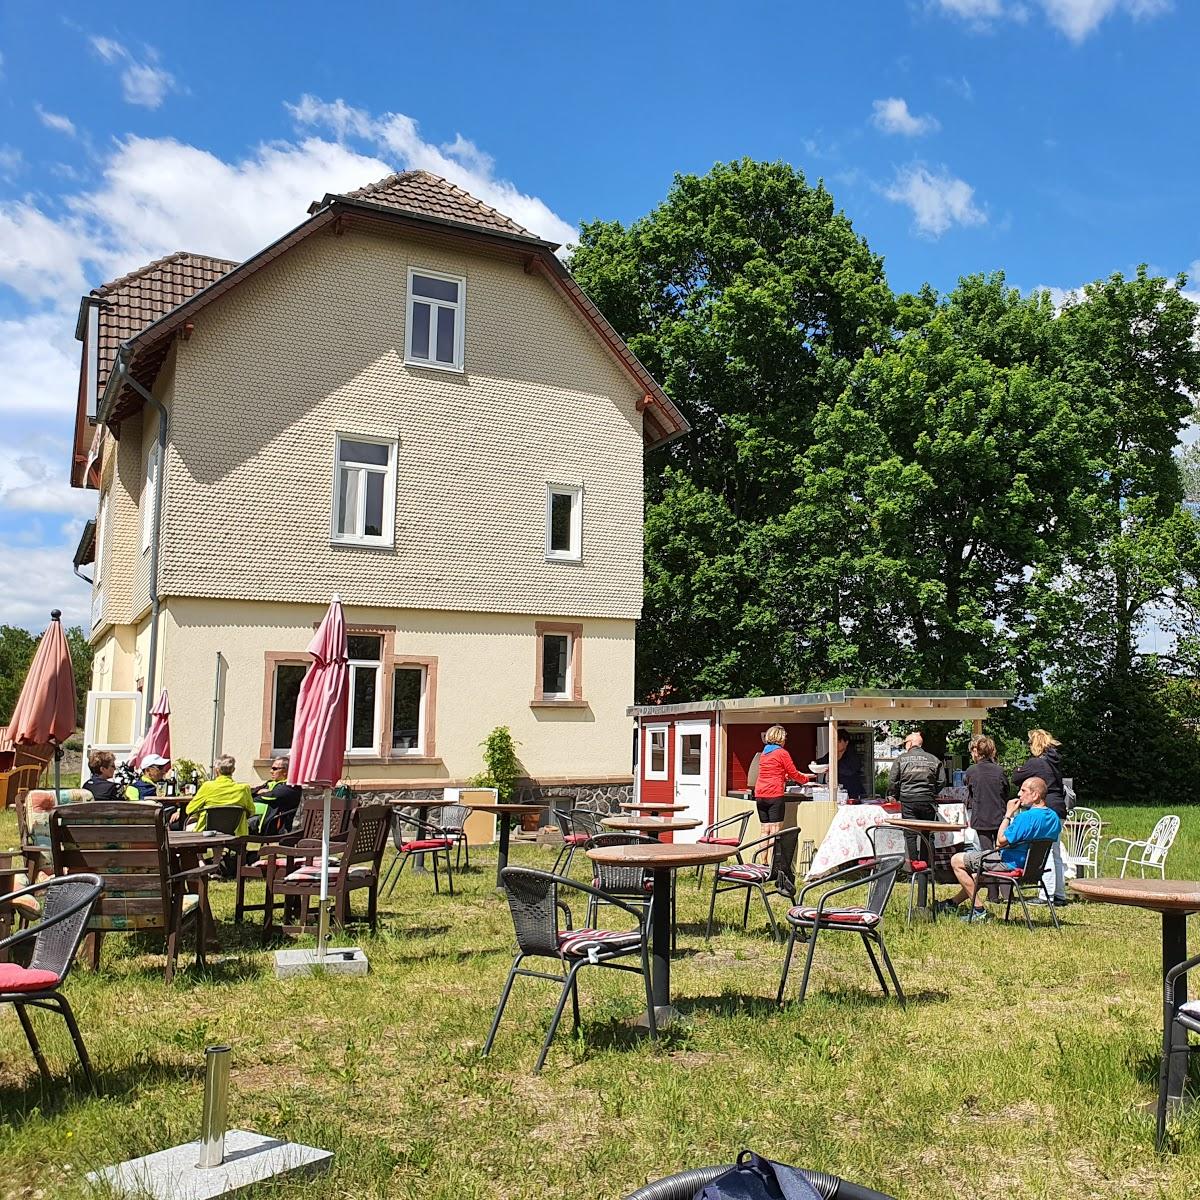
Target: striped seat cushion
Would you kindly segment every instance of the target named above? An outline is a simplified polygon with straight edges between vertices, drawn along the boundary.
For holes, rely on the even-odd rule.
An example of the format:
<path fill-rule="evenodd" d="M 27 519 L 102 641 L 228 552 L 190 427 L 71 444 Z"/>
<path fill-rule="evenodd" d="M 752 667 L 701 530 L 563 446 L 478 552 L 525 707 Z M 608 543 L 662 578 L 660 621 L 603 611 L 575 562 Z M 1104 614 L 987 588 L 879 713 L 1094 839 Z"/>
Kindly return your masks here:
<path fill-rule="evenodd" d="M 880 915 L 862 907 L 847 907 L 843 908 L 826 909 L 820 915 L 820 923 L 825 924 L 860 926 L 873 926 L 879 923 Z M 818 911 L 816 907 L 808 906 L 797 906 L 790 909 L 787 915 L 790 921 L 800 924 L 817 924 Z"/>
<path fill-rule="evenodd" d="M 429 838 L 415 840 L 403 843 L 400 847 L 401 852 L 412 852 L 442 850 L 449 848 L 454 844 L 450 838 Z"/>
<path fill-rule="evenodd" d="M 559 952 L 565 957 L 583 957 L 593 950 L 602 953 L 608 953 L 635 948 L 640 945 L 641 933 L 637 930 L 619 932 L 615 931 L 588 929 L 560 931 L 558 935 Z"/>
<path fill-rule="evenodd" d="M 726 866 L 722 865 L 717 868 L 718 879 L 742 882 L 757 883 L 765 883 L 770 873 L 770 868 L 764 864 L 751 863 Z"/>
<path fill-rule="evenodd" d="M 1014 868 L 1004 869 L 998 868 L 983 870 L 980 874 L 984 876 L 1016 880 L 1022 878 L 1024 873 L 1023 868 Z"/>
<path fill-rule="evenodd" d="M 0 993 L 18 993 L 43 991 L 56 985 L 58 981 L 58 975 L 50 971 L 26 968 L 13 963 L 0 963 Z"/>
<path fill-rule="evenodd" d="M 285 876 L 285 882 L 297 883 L 308 882 L 319 882 L 321 875 L 321 866 L 319 862 L 306 864 Z M 368 864 L 351 865 L 348 875 L 351 879 L 362 878 L 372 873 L 372 868 Z M 330 861 L 330 873 L 331 879 L 340 868 L 338 864 Z"/>
<path fill-rule="evenodd" d="M 720 837 L 708 835 L 697 839 L 698 843 L 707 844 L 731 846 L 736 846 L 740 844 L 740 839 L 733 837 Z"/>

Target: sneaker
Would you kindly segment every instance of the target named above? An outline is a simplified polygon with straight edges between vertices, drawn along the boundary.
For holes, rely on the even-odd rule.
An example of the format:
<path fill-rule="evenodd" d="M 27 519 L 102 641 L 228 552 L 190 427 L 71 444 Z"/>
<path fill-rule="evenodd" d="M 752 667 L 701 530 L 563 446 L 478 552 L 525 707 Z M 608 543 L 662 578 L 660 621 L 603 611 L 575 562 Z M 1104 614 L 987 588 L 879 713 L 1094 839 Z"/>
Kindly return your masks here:
<path fill-rule="evenodd" d="M 936 912 L 938 916 L 958 914 L 961 906 L 956 902 L 949 900 L 942 900 L 936 906 Z"/>
<path fill-rule="evenodd" d="M 957 919 L 965 923 L 984 923 L 993 919 L 991 913 L 985 909 L 970 909 L 964 914 Z"/>
<path fill-rule="evenodd" d="M 1066 908 L 1070 902 L 1068 898 L 1064 896 L 1065 897 L 1054 897 L 1053 902 L 1054 906 L 1060 908 Z"/>

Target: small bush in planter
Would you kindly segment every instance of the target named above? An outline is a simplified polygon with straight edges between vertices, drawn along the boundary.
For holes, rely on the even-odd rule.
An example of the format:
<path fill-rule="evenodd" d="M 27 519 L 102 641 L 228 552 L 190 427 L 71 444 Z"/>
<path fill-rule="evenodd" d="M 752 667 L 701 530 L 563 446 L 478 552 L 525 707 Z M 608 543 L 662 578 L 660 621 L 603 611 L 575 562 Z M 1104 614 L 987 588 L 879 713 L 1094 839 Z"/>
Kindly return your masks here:
<path fill-rule="evenodd" d="M 523 768 L 517 756 L 515 742 L 508 727 L 502 726 L 492 730 L 482 743 L 485 771 L 469 780 L 472 786 L 496 788 L 499 803 L 510 803 L 514 799 L 516 784 L 523 774 Z"/>

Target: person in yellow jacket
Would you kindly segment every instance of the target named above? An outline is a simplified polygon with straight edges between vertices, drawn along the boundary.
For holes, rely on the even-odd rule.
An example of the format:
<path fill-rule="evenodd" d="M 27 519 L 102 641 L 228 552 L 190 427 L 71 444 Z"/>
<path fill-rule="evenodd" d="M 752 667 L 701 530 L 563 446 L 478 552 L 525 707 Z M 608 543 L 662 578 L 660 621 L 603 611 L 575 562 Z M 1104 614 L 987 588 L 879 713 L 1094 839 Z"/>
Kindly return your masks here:
<path fill-rule="evenodd" d="M 187 806 L 186 811 L 189 827 L 195 819 L 194 829 L 204 831 L 207 826 L 207 811 L 213 808 L 236 806 L 243 809 L 244 813 L 236 830 L 236 836 L 245 836 L 248 832 L 248 818 L 256 812 L 249 785 L 238 783 L 232 778 L 236 763 L 232 756 L 224 755 L 216 760 L 216 778 L 204 782 Z"/>

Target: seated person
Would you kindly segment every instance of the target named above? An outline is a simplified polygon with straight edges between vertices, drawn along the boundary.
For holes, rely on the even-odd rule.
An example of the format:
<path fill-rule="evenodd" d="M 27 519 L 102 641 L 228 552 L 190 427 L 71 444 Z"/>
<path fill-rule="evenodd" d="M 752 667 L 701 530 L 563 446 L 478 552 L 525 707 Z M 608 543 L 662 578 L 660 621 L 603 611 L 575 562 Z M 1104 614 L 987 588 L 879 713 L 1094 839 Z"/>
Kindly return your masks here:
<path fill-rule="evenodd" d="M 238 783 L 232 778 L 236 763 L 231 755 L 222 755 L 215 764 L 216 774 L 214 778 L 201 784 L 195 795 L 187 805 L 186 812 L 189 827 L 201 832 L 207 828 L 207 809 L 235 806 L 243 809 L 244 813 L 235 831 L 237 836 L 245 836 L 248 832 L 248 818 L 254 814 L 255 808 L 249 785 Z"/>
<path fill-rule="evenodd" d="M 89 792 L 94 800 L 119 802 L 125 799 L 124 791 L 113 781 L 116 767 L 115 758 L 111 752 L 102 750 L 92 750 L 88 756 L 88 765 L 92 775 L 80 785 Z"/>
<path fill-rule="evenodd" d="M 1024 866 L 1029 843 L 1036 840 L 1058 839 L 1061 827 L 1059 815 L 1046 806 L 1047 787 L 1044 780 L 1030 776 L 1022 784 L 1017 797 L 1010 801 L 996 836 L 996 850 L 972 850 L 956 853 L 951 860 L 951 866 L 961 885 L 959 894 L 944 903 L 947 907 L 955 906 L 963 899 L 969 899 L 972 905 L 962 919 L 966 921 L 986 921 L 992 916 L 985 907 L 982 889 L 976 889 L 975 876 L 982 869 L 1012 870 Z"/>
<path fill-rule="evenodd" d="M 302 797 L 302 788 L 287 783 L 288 761 L 287 756 L 276 756 L 271 763 L 271 780 L 252 788 L 251 795 L 256 801 L 267 804 L 266 812 L 260 817 L 253 818 L 250 823 L 251 832 L 261 833 L 271 836 L 277 836 L 288 830 Z"/>
<path fill-rule="evenodd" d="M 142 759 L 140 776 L 131 784 L 125 788 L 124 799 L 135 802 L 156 801 L 158 797 L 158 790 L 169 765 L 169 760 L 158 755 L 152 754 Z"/>

